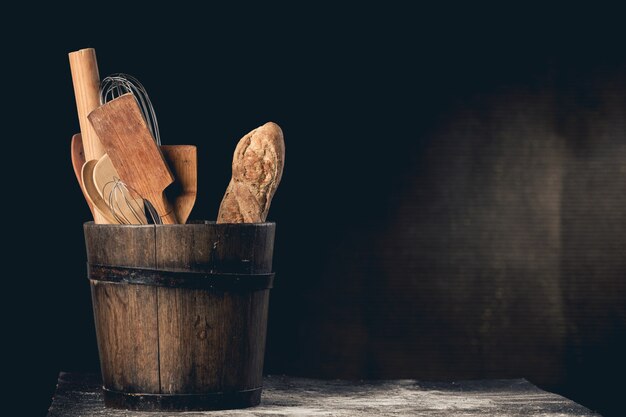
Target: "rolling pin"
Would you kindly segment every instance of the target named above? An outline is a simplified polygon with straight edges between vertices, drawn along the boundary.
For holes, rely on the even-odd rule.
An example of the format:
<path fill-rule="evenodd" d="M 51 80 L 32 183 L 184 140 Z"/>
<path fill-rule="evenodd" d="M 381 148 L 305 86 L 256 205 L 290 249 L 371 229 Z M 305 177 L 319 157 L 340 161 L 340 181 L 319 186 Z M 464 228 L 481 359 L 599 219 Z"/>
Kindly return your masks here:
<path fill-rule="evenodd" d="M 69 53 L 69 61 L 77 108 L 79 122 L 83 145 L 85 160 L 89 161 L 94 159 L 97 160 L 106 153 L 87 117 L 90 112 L 100 106 L 100 82 L 95 50 L 92 48 L 87 48 Z M 95 210 L 94 217 L 95 223 L 100 224 L 108 224 L 109 222 Z"/>
<path fill-rule="evenodd" d="M 98 160 L 104 155 L 105 151 L 96 134 L 86 116 L 100 105 L 100 82 L 95 50 L 92 48 L 87 48 L 69 53 L 69 59 L 80 127 L 85 157 L 87 161 L 94 159 Z"/>

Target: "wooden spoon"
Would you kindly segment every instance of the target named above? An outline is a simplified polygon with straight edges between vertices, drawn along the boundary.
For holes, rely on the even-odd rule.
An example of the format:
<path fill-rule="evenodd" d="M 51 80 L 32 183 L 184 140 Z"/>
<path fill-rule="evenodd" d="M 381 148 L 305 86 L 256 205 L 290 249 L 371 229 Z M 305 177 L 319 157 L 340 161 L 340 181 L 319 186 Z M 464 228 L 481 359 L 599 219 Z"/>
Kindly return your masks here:
<path fill-rule="evenodd" d="M 93 172 L 93 181 L 99 194 L 113 212 L 117 213 L 117 218 L 123 219 L 124 223 L 131 224 L 147 224 L 144 207 L 144 203 L 143 199 L 123 186 L 116 186 L 117 182 L 120 181 L 120 177 L 113 165 L 107 153 L 100 158 L 95 165 Z"/>
<path fill-rule="evenodd" d="M 148 128 L 132 92 L 121 96 L 101 106 L 90 113 L 88 118 L 106 150 L 113 164 L 120 176 L 129 187 L 145 199 L 150 202 L 157 212 L 163 224 L 177 224 L 173 208 L 164 195 L 164 189 L 174 182 L 174 178 L 165 161 Z"/>
<path fill-rule="evenodd" d="M 196 146 L 190 145 L 161 145 L 161 150 L 165 159 L 177 180 L 168 192 L 168 195 L 172 196 L 171 201 L 173 201 L 174 211 L 178 221 L 181 224 L 185 224 L 192 210 L 196 200 L 197 190 L 197 151 Z"/>
<path fill-rule="evenodd" d="M 81 175 L 83 187 L 86 196 L 91 205 L 100 216 L 96 216 L 95 222 L 98 224 L 120 224 L 115 218 L 109 207 L 100 195 L 93 181 L 93 171 L 97 162 L 96 160 L 90 160 L 85 163 L 82 168 Z"/>
<path fill-rule="evenodd" d="M 73 168 L 80 187 L 83 194 L 85 198 L 90 210 L 93 216 L 95 216 L 94 210 L 92 205 L 90 202 L 82 184 L 82 168 L 85 162 L 85 158 L 81 134 L 79 133 L 74 135 L 73 136 L 71 142 L 71 159 Z"/>

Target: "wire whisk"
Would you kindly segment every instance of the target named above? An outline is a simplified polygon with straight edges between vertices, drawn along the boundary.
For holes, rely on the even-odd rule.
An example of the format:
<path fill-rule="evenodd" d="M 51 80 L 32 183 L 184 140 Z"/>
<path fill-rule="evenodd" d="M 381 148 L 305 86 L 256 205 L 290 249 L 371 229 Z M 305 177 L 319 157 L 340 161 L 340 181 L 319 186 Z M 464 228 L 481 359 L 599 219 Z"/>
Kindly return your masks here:
<path fill-rule="evenodd" d="M 121 224 L 147 224 L 148 222 L 145 214 L 144 207 L 148 212 L 154 224 L 162 224 L 161 218 L 150 202 L 142 197 L 118 178 L 113 178 L 110 182 L 106 183 L 102 191 L 102 196 L 108 196 L 108 204 L 116 220 Z M 161 145 L 160 133 L 156 116 L 152 103 L 144 86 L 133 76 L 122 73 L 117 73 L 106 77 L 102 80 L 100 88 L 100 103 L 104 104 L 127 93 L 132 93 L 136 100 L 150 132 L 157 145 Z"/>
<path fill-rule="evenodd" d="M 116 221 L 120 224 L 148 224 L 146 216 L 144 212 L 144 203 L 147 201 L 140 197 L 138 193 L 133 190 L 118 178 L 113 178 L 113 180 L 106 183 L 103 187 L 103 195 L 108 195 L 107 202 Z M 149 214 L 154 224 L 161 224 L 161 220 L 156 211 L 151 204 L 146 204 Z"/>
<path fill-rule="evenodd" d="M 145 88 L 136 78 L 130 75 L 122 73 L 117 73 L 106 77 L 102 80 L 100 90 L 100 103 L 104 104 L 124 94 L 129 93 L 133 94 L 138 104 L 150 131 L 156 143 L 160 146 L 161 142 L 158 124 L 155 112 L 153 106 Z"/>

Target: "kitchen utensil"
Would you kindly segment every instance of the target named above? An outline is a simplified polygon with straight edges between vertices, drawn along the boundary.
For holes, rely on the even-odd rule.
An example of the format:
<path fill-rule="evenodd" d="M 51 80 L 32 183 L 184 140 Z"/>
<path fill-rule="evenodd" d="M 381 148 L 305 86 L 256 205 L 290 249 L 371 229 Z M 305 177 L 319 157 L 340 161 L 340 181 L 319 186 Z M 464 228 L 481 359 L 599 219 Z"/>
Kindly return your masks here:
<path fill-rule="evenodd" d="M 144 201 L 128 188 L 120 179 L 108 156 L 104 155 L 99 162 L 104 165 L 105 177 L 100 180 L 104 180 L 108 175 L 108 185 L 107 190 L 103 190 L 103 185 L 98 184 L 98 174 L 101 169 L 97 164 L 94 174 L 96 183 L 100 192 L 105 192 L 104 198 L 108 203 L 113 213 L 120 222 L 131 224 L 138 222 L 145 223 Z M 127 74 L 118 73 L 105 77 L 102 81 L 100 87 L 100 103 L 104 104 L 127 93 L 132 93 L 135 98 L 150 132 L 157 145 L 161 144 L 159 130 L 155 112 L 147 92 L 143 85 L 134 77 Z M 161 222 L 153 209 L 148 206 L 151 217 L 156 224 Z M 111 181 L 114 177 L 118 178 Z"/>
<path fill-rule="evenodd" d="M 157 145 L 152 137 L 133 94 L 127 93 L 105 104 L 89 113 L 88 118 L 106 150 L 114 166 L 126 184 L 154 207 L 163 224 L 176 224 L 177 222 L 171 205 L 164 195 L 164 189 L 173 182 L 174 178 L 165 161 Z"/>
<path fill-rule="evenodd" d="M 93 207 L 89 200 L 83 187 L 82 180 L 82 168 L 85 162 L 85 158 L 81 134 L 80 133 L 73 135 L 70 148 L 72 165 L 81 190 L 82 191 L 90 210 L 93 216 L 95 213 Z"/>
<path fill-rule="evenodd" d="M 91 111 L 100 106 L 100 84 L 99 75 L 95 51 L 93 48 L 87 48 L 69 53 L 69 59 L 81 133 L 86 160 L 99 159 L 105 152 L 96 133 L 88 121 L 87 116 Z"/>
<path fill-rule="evenodd" d="M 155 112 L 150 99 L 144 86 L 134 77 L 129 74 L 118 73 L 105 77 L 102 81 L 100 88 L 100 103 L 104 104 L 126 93 L 132 93 L 135 97 L 150 131 L 156 143 L 161 146 L 160 134 Z"/>
<path fill-rule="evenodd" d="M 111 161 L 109 156 L 105 153 L 95 165 L 93 172 L 93 180 L 97 190 L 100 195 L 107 204 L 117 221 L 121 224 L 147 224 L 143 199 L 131 191 L 127 187 L 121 180 Z"/>
<path fill-rule="evenodd" d="M 94 48 L 88 48 L 68 53 L 80 127 L 85 158 L 86 160 L 97 159 L 101 157 L 105 152 L 95 132 L 88 121 L 87 116 L 91 111 L 100 105 L 99 98 L 99 88 L 100 82 L 96 56 Z M 98 211 L 92 211 L 96 223 L 106 223 L 105 219 L 99 217 L 100 215 Z"/>
<path fill-rule="evenodd" d="M 185 224 L 192 210 L 195 203 L 197 192 L 197 151 L 196 146 L 188 145 L 162 145 L 160 148 L 167 163 L 174 175 L 176 180 L 167 192 L 173 204 L 176 217 L 179 223 Z"/>
<path fill-rule="evenodd" d="M 119 224 L 115 217 L 106 203 L 99 194 L 93 180 L 93 171 L 97 162 L 95 159 L 85 162 L 82 168 L 81 175 L 83 187 L 86 196 L 94 208 L 95 211 L 100 214 L 100 219 L 96 219 L 95 224 Z"/>

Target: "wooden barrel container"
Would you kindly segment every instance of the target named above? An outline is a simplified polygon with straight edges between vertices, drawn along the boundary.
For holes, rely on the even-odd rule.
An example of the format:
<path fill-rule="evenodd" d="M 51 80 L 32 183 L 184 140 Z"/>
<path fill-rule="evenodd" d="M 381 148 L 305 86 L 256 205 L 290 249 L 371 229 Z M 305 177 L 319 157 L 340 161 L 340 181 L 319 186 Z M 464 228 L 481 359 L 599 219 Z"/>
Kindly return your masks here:
<path fill-rule="evenodd" d="M 89 222 L 84 225 L 89 275 L 106 406 L 139 410 L 199 410 L 241 408 L 260 404 L 269 294 L 273 282 L 272 261 L 275 223 L 239 224 L 217 224 L 210 222 L 182 225 L 99 225 Z"/>

